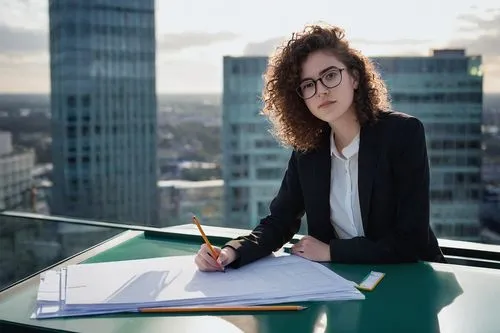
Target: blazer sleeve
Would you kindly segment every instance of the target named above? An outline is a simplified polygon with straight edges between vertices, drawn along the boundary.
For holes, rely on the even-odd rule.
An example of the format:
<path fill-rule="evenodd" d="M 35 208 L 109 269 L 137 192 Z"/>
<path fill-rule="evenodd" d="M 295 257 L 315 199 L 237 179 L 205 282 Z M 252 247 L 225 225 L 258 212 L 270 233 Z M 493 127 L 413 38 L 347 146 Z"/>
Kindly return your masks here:
<path fill-rule="evenodd" d="M 236 250 L 238 258 L 229 266 L 235 268 L 245 265 L 270 254 L 274 251 L 278 250 L 294 236 L 300 228 L 301 219 L 304 214 L 304 204 L 302 192 L 298 174 L 297 163 L 297 152 L 292 152 L 286 171 L 277 194 L 270 204 L 270 214 L 261 220 L 249 235 L 238 237 L 228 242 L 224 247 L 228 246 Z"/>
<path fill-rule="evenodd" d="M 399 129 L 401 137 L 391 142 L 397 142 L 392 157 L 393 185 L 396 190 L 396 223 L 394 228 L 384 237 L 376 241 L 363 237 L 357 237 L 350 239 L 334 239 L 330 241 L 330 253 L 332 262 L 365 263 L 392 263 L 417 261 L 422 249 L 428 246 L 429 238 L 429 167 L 424 127 L 418 119 L 411 117 L 406 119 Z"/>

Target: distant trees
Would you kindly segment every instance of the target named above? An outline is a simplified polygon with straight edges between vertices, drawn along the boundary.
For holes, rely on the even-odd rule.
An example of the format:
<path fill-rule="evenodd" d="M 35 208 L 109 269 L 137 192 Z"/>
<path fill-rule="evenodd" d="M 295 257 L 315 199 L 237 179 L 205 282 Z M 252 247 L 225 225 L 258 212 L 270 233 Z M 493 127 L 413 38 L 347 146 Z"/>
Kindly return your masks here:
<path fill-rule="evenodd" d="M 8 117 L 2 117 L 0 121 L 0 131 L 12 132 L 12 140 L 14 146 L 20 146 L 35 149 L 35 163 L 51 163 L 51 159 L 50 128 L 50 119 L 43 113 L 31 113 L 26 116 L 12 115 Z"/>
<path fill-rule="evenodd" d="M 45 114 L 41 113 L 32 113 L 27 116 L 18 116 L 2 117 L 0 121 L 0 131 L 5 131 L 12 132 L 13 136 L 13 140 L 16 141 L 21 133 L 31 133 L 42 132 L 50 134 L 50 120 Z"/>
<path fill-rule="evenodd" d="M 201 161 L 206 162 L 219 162 L 221 154 L 221 143 L 220 141 L 221 131 L 220 127 L 208 127 L 199 122 L 185 122 L 174 126 L 170 125 L 164 125 L 159 129 L 161 138 L 159 145 L 160 148 L 166 148 L 176 150 L 180 159 Z"/>
<path fill-rule="evenodd" d="M 203 122 L 191 121 L 181 123 L 174 125 L 163 125 L 159 130 L 160 139 L 159 148 L 167 148 L 175 151 L 180 159 L 208 162 L 219 162 L 221 157 L 221 128 L 217 126 L 206 126 Z M 16 115 L 8 117 L 1 118 L 0 125 L 0 131 L 7 131 L 12 133 L 13 137 L 13 144 L 35 149 L 36 157 L 36 163 L 51 163 L 51 147 L 50 143 L 51 131 L 50 120 L 45 114 L 39 113 L 32 113 L 26 116 L 20 116 Z M 26 135 L 35 133 L 40 134 L 37 136 Z"/>

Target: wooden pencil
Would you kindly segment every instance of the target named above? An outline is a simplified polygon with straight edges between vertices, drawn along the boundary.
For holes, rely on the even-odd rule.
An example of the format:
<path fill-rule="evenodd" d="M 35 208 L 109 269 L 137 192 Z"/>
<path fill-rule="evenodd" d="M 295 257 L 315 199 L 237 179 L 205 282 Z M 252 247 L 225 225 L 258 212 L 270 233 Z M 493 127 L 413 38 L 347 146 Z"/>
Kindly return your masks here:
<path fill-rule="evenodd" d="M 206 245 L 207 245 L 211 252 L 214 259 L 217 259 L 218 256 L 211 244 L 203 230 L 201 226 L 201 225 L 196 217 L 197 216 L 193 216 L 193 220 L 197 227 Z"/>
<path fill-rule="evenodd" d="M 216 259 L 217 261 L 218 256 L 207 237 L 202 228 L 200 223 L 196 217 L 196 216 L 193 215 L 193 220 L 197 227 L 205 243 L 210 250 L 215 261 Z M 219 265 L 221 268 L 224 273 L 225 271 L 225 270 L 223 266 L 221 265 Z"/>
<path fill-rule="evenodd" d="M 196 307 L 173 307 L 139 308 L 139 312 L 148 313 L 180 313 L 203 312 L 242 312 L 249 311 L 247 312 L 258 311 L 299 311 L 307 308 L 303 306 L 289 305 L 270 305 L 266 306 L 218 306 Z"/>

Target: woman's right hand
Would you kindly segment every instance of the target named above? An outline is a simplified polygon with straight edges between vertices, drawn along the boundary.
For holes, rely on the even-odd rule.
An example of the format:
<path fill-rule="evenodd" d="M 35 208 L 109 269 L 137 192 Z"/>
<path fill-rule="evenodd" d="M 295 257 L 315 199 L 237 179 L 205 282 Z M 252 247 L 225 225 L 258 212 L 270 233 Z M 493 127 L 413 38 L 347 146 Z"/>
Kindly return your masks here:
<path fill-rule="evenodd" d="M 195 262 L 199 269 L 199 270 L 208 272 L 211 271 L 223 271 L 225 266 L 226 266 L 233 262 L 237 258 L 237 254 L 235 250 L 229 247 L 226 247 L 221 250 L 220 248 L 213 246 L 214 249 L 218 256 L 217 261 L 213 258 L 210 250 L 206 244 L 202 244 L 195 258 Z"/>

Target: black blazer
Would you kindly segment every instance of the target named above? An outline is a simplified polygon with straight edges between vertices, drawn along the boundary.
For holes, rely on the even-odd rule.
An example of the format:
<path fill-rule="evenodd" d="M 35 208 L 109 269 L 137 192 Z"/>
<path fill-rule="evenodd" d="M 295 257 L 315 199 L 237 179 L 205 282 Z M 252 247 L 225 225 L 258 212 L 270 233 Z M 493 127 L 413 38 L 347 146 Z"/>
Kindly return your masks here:
<path fill-rule="evenodd" d="M 278 193 L 270 205 L 270 215 L 262 219 L 250 234 L 236 238 L 225 245 L 234 248 L 240 256 L 231 266 L 236 267 L 250 263 L 279 249 L 293 237 L 300 227 L 301 218 L 306 212 L 309 235 L 329 245 L 332 262 L 349 263 L 389 263 L 412 262 L 419 260 L 445 262 L 444 258 L 429 224 L 429 167 L 424 128 L 422 124 L 417 118 L 398 112 L 382 112 L 376 123 L 361 127 L 358 161 L 358 186 L 360 206 L 365 236 L 348 239 L 339 239 L 330 220 L 330 205 L 329 201 L 331 168 L 330 143 L 330 130 L 326 132 L 321 144 L 316 150 L 305 153 L 293 152 Z"/>

